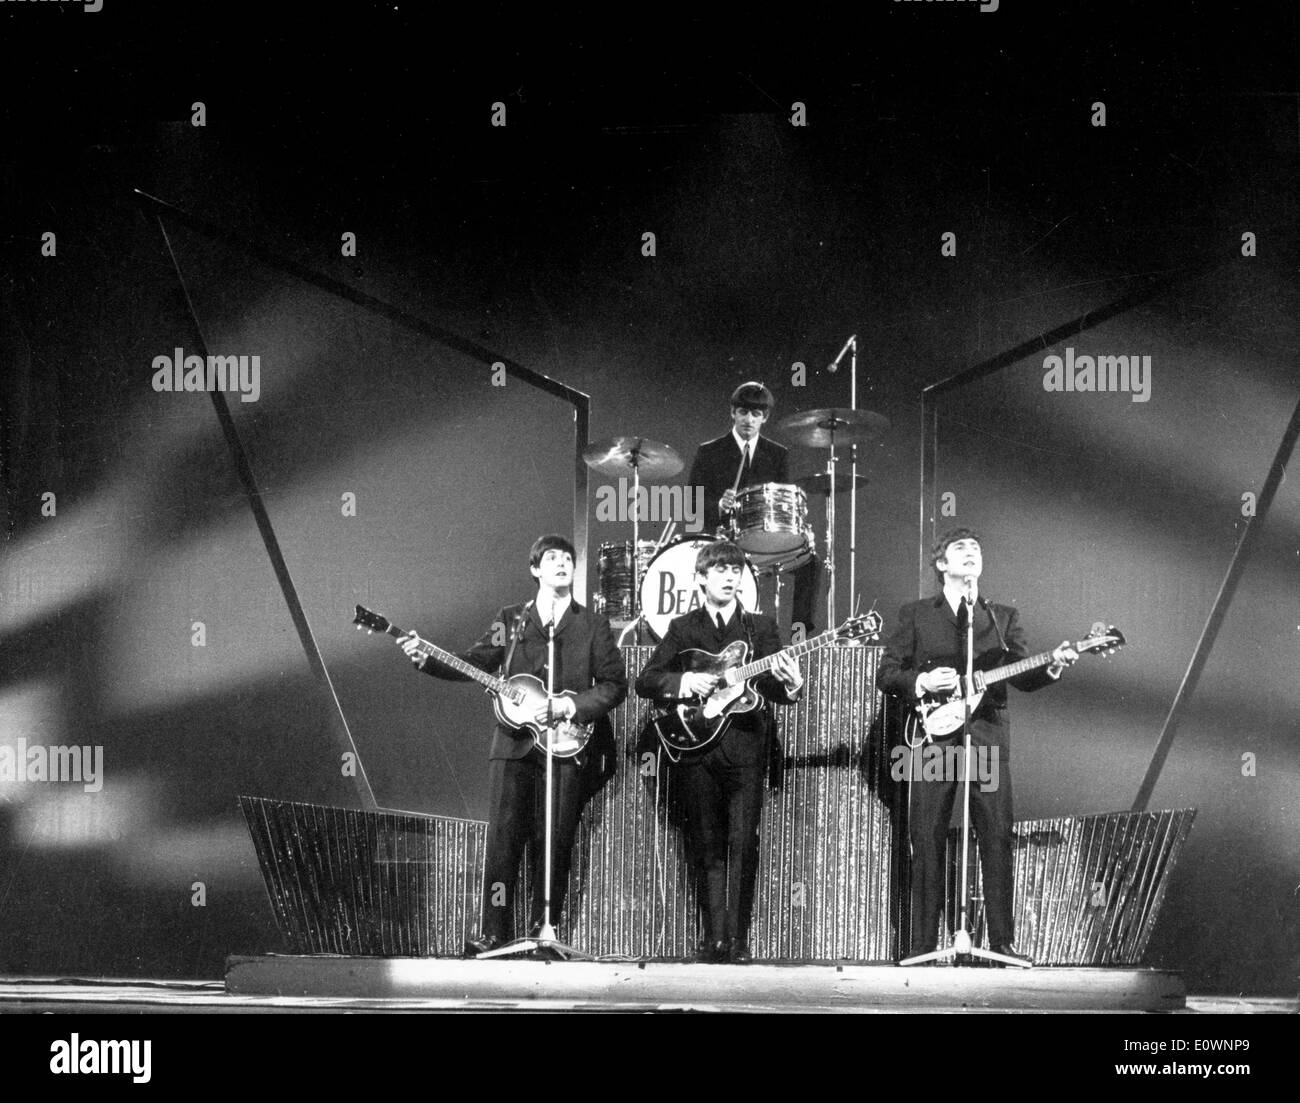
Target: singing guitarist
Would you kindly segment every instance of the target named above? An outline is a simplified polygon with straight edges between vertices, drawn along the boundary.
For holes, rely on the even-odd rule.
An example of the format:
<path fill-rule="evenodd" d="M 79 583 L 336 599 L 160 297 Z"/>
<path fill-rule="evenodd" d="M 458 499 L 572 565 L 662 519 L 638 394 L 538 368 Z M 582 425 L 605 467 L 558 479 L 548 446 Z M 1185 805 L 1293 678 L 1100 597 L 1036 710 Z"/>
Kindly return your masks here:
<path fill-rule="evenodd" d="M 559 695 L 550 708 L 551 717 L 598 724 L 590 748 L 613 740 L 608 714 L 624 700 L 628 690 L 625 666 L 607 619 L 596 615 L 573 600 L 571 592 L 575 560 L 573 544 L 560 535 L 546 535 L 534 542 L 529 554 L 529 571 L 538 584 L 533 601 L 503 608 L 488 631 L 460 658 L 481 669 L 506 675 L 532 674 L 546 684 L 549 626 L 554 624 L 555 656 L 554 688 Z M 532 836 L 534 864 L 531 918 L 534 928 L 541 920 L 544 849 L 544 801 L 533 797 L 546 760 L 528 730 L 514 730 L 499 721 L 493 733 L 489 755 L 489 814 L 481 928 L 466 941 L 467 957 L 494 949 L 509 939 L 517 874 L 525 843 Z M 585 795 L 584 756 L 553 758 L 554 803 L 551 922 L 558 924 L 568 883 L 571 849 Z M 469 678 L 419 651 L 420 638 L 414 631 L 398 641 L 417 667 L 436 677 L 463 682 Z M 539 706 L 534 721 L 547 723 L 547 709 Z"/>
<path fill-rule="evenodd" d="M 877 672 L 878 683 L 884 691 L 902 700 L 909 709 L 928 695 L 946 695 L 956 690 L 965 671 L 966 616 L 974 615 L 974 670 L 991 669 L 1026 657 L 1029 652 L 1015 607 L 989 603 L 978 594 L 978 581 L 982 572 L 982 549 L 978 533 L 965 527 L 945 532 L 932 546 L 931 561 L 942 588 L 937 596 L 904 604 Z M 1013 818 L 1010 758 L 1010 730 L 1004 681 L 988 688 L 971 718 L 972 755 L 981 755 L 980 748 L 997 748 L 997 755 L 986 754 L 985 760 L 997 763 L 997 776 L 990 785 L 971 784 L 971 821 L 977 833 L 990 948 L 1001 955 L 1028 960 L 1014 948 L 1012 828 Z M 944 895 L 946 842 L 954 805 L 962 790 L 958 777 L 919 778 L 910 770 L 909 831 L 911 845 L 912 900 L 911 955 L 935 950 Z M 1079 655 L 1066 641 L 1052 652 L 1052 664 L 1008 679 L 1018 690 L 1033 691 L 1053 683 Z M 963 740 L 961 727 L 943 742 Z"/>
<path fill-rule="evenodd" d="M 764 794 L 764 771 L 770 750 L 771 726 L 767 707 L 735 714 L 725 732 L 700 752 L 684 754 L 674 768 L 684 796 L 690 855 L 697 877 L 704 936 L 698 959 L 712 963 L 745 963 L 753 959 L 747 941 L 757 863 L 757 830 Z M 666 702 L 710 694 L 717 684 L 711 675 L 684 671 L 682 653 L 691 649 L 717 653 L 734 640 L 746 640 L 755 659 L 774 655 L 771 671 L 755 678 L 754 686 L 767 701 L 787 706 L 798 699 L 804 682 L 795 660 L 781 650 L 776 620 L 742 610 L 737 599 L 745 557 L 733 542 L 718 541 L 701 548 L 695 564 L 695 582 L 704 592 L 701 606 L 674 621 L 635 684 L 638 696 Z"/>

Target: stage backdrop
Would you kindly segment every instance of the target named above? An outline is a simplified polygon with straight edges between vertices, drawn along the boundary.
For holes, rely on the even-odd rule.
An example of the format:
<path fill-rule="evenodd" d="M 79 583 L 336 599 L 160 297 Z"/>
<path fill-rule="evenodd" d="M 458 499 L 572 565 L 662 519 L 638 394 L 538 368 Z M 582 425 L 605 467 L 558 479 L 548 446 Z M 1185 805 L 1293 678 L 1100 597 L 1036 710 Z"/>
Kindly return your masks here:
<path fill-rule="evenodd" d="M 916 589 L 920 388 L 1116 297 L 1134 273 L 1174 266 L 1213 247 L 1235 254 L 1247 216 L 1263 235 L 1284 222 L 1283 208 L 1242 192 L 1226 161 L 1193 182 L 1153 148 L 1139 202 L 1116 171 L 1073 186 L 1074 142 L 1001 142 L 1006 201 L 989 201 L 987 146 L 997 115 L 949 105 L 941 128 L 924 100 L 891 104 L 901 123 L 884 125 L 878 103 L 850 104 L 804 135 L 778 115 L 709 118 L 641 140 L 566 119 L 509 131 L 498 145 L 432 175 L 366 173 L 327 140 L 195 135 L 180 124 L 141 125 L 117 160 L 72 145 L 25 164 L 10 209 L 18 236 L 36 242 L 55 210 L 61 243 L 57 264 L 31 256 L 3 289 L 6 519 L 0 619 L 0 741 L 102 750 L 102 788 L 33 779 L 0 783 L 0 971 L 217 977 L 225 954 L 280 950 L 236 800 L 238 794 L 357 805 L 331 732 L 333 703 L 311 676 L 206 396 L 154 390 L 152 362 L 190 341 L 173 262 L 156 226 L 131 204 L 127 185 L 142 186 L 593 395 L 592 438 L 638 434 L 672 444 L 689 464 L 696 445 L 728 430 L 726 395 L 745 379 L 766 379 L 783 414 L 848 402 L 847 374 L 823 367 L 850 332 L 859 331 L 859 403 L 891 418 L 891 430 L 861 450 L 858 577 L 864 608 L 876 602 L 888 625 Z M 537 534 L 570 526 L 572 413 L 514 380 L 495 388 L 487 368 L 175 225 L 171 240 L 210 351 L 261 358 L 258 401 L 227 397 L 379 805 L 483 818 L 489 711 L 481 692 L 419 676 L 389 640 L 358 636 L 349 624 L 356 601 L 453 648 L 468 645 L 504 604 L 530 594 L 525 551 Z M 1047 648 L 1101 620 L 1122 626 L 1131 645 L 1109 663 L 1086 659 L 1054 690 L 1012 698 L 1017 813 L 1022 819 L 1127 808 L 1295 395 L 1296 288 L 1243 261 L 1068 342 L 1076 354 L 1152 357 L 1147 394 L 1046 391 L 1043 353 L 946 400 L 940 410 L 939 523 L 973 524 L 984 536 L 987 596 L 1019 605 L 1032 647 Z M 1297 685 L 1299 503 L 1293 479 L 1283 486 L 1155 793 L 1154 806 L 1201 810 L 1150 950 L 1151 964 L 1186 969 L 1193 990 L 1290 993 L 1296 977 Z M 1061 212 L 1035 197 L 1070 188 L 1081 213 L 1043 240 Z M 1041 137 L 1078 105 L 1061 100 L 1024 124 Z M 1234 117 L 1228 140 L 1248 142 L 1277 128 Z M 631 524 L 595 522 L 592 543 L 630 538 Z M 1166 140 L 1191 158 L 1203 136 L 1191 125 Z M 847 523 L 840 524 L 841 614 L 847 605 Z M 795 474 L 818 470 L 825 454 L 795 450 Z M 1181 216 L 1156 234 L 1151 219 L 1162 204 Z M 358 233 L 358 257 L 340 256 L 341 232 Z M 951 259 L 938 246 L 950 228 L 963 245 Z"/>

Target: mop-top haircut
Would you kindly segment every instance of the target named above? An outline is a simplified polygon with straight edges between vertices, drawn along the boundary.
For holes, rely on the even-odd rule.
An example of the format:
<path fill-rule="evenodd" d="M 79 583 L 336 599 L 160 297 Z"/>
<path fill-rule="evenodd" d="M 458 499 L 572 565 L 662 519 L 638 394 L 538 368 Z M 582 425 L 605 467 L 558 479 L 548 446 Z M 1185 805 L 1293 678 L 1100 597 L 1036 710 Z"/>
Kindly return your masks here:
<path fill-rule="evenodd" d="M 731 541 L 722 540 L 709 543 L 697 553 L 695 569 L 696 575 L 705 575 L 713 565 L 734 566 L 744 569 L 746 563 L 745 553 Z"/>
<path fill-rule="evenodd" d="M 947 558 L 947 550 L 952 544 L 965 539 L 970 539 L 980 544 L 982 553 L 982 541 L 979 535 L 975 530 L 965 527 L 959 527 L 947 531 L 938 537 L 932 546 L 930 557 L 931 564 L 938 582 L 942 587 L 943 579 L 943 574 L 938 565 L 939 560 Z"/>
<path fill-rule="evenodd" d="M 557 534 L 549 534 L 538 538 L 532 546 L 529 555 L 529 567 L 534 568 L 539 567 L 543 555 L 549 550 L 560 550 L 566 552 L 576 565 L 576 553 L 574 547 L 570 541 L 561 535 Z"/>

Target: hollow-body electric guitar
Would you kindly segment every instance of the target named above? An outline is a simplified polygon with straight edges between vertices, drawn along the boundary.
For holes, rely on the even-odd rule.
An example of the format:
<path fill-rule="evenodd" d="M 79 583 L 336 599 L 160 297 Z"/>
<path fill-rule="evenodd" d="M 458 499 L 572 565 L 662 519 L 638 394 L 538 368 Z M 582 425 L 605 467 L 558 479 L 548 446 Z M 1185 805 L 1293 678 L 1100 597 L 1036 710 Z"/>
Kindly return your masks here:
<path fill-rule="evenodd" d="M 916 711 L 927 738 L 931 739 L 947 735 L 962 728 L 966 712 L 964 701 L 968 698 L 971 713 L 978 707 L 987 688 L 996 683 L 1051 664 L 1053 660 L 1053 652 L 1044 652 L 998 668 L 974 672 L 964 695 L 960 686 L 949 694 L 926 695 L 916 706 Z M 1111 655 L 1126 643 L 1123 633 L 1114 627 L 1098 622 L 1091 626 L 1089 636 L 1073 645 L 1074 649 L 1081 654 L 1092 652 Z M 968 680 L 962 674 L 961 680 L 964 684 Z"/>
<path fill-rule="evenodd" d="M 519 674 L 506 678 L 485 672 L 448 651 L 422 640 L 416 647 L 422 654 L 432 657 L 484 686 L 492 696 L 494 712 L 501 723 L 512 730 L 528 730 L 539 748 L 561 758 L 573 757 L 584 749 L 594 730 L 594 725 L 559 719 L 551 726 L 538 725 L 533 718 L 539 709 L 562 697 L 576 698 L 576 694 L 568 689 L 549 699 L 544 683 L 533 675 Z M 398 638 L 409 634 L 381 616 L 357 605 L 353 623 L 359 628 L 382 632 Z"/>
<path fill-rule="evenodd" d="M 771 669 L 776 653 L 746 664 L 749 648 L 746 640 L 731 641 L 720 653 L 711 653 L 698 649 L 685 649 L 679 655 L 684 672 L 702 673 L 717 678 L 717 686 L 707 698 L 692 698 L 669 706 L 651 721 L 659 738 L 670 754 L 699 751 L 718 739 L 727 729 L 732 715 L 753 710 L 761 701 L 761 697 L 750 681 Z M 838 642 L 865 637 L 878 638 L 882 623 L 878 614 L 872 612 L 846 620 L 838 629 L 832 629 L 778 652 L 797 657 Z"/>

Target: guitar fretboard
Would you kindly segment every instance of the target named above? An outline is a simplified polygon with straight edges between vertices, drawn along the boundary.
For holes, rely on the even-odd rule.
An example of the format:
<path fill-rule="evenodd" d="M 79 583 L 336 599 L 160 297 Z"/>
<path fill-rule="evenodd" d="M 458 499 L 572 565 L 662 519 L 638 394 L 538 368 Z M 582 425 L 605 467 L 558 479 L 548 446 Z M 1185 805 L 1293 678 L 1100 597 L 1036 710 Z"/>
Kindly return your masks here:
<path fill-rule="evenodd" d="M 828 645 L 837 639 L 836 631 L 829 630 L 799 644 L 788 647 L 779 652 L 735 669 L 730 674 L 736 684 L 769 670 L 776 654 L 788 654 L 795 658 Z"/>
<path fill-rule="evenodd" d="M 982 676 L 983 681 L 986 686 L 1050 664 L 1053 660 L 1053 653 L 1047 652 L 1025 658 L 1007 666 L 984 672 Z"/>
<path fill-rule="evenodd" d="M 516 704 L 521 703 L 522 695 L 503 678 L 488 673 L 462 659 L 458 656 L 426 641 L 421 640 L 416 649 L 423 654 L 437 659 L 447 666 L 471 678 L 494 692 L 506 697 Z M 386 631 L 395 637 L 400 637 L 408 633 L 391 624 Z"/>
<path fill-rule="evenodd" d="M 982 673 L 982 681 L 986 686 L 1050 664 L 1054 661 L 1053 653 L 1048 652 L 1035 655 L 1005 666 Z M 1074 644 L 1074 650 L 1081 655 L 1110 645 L 1115 646 L 1123 642 L 1112 637 L 1090 637 Z"/>

